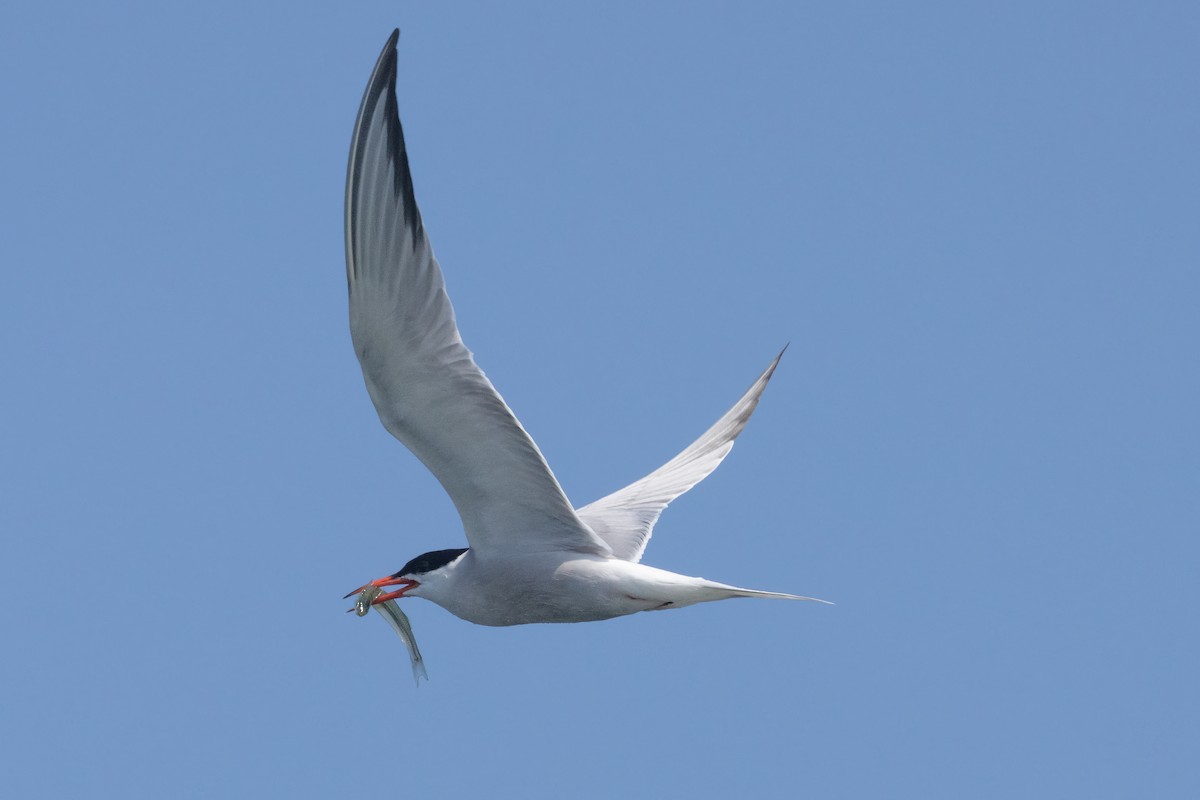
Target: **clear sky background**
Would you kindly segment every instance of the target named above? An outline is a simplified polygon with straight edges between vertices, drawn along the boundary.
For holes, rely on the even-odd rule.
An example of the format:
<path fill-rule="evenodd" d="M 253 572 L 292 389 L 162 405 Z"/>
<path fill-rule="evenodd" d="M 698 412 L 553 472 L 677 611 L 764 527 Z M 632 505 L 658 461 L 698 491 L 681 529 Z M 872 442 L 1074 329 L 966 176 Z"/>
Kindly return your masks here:
<path fill-rule="evenodd" d="M 208 3 L 24 3 L 6 8 L 0 31 L 1 575 L 3 794 L 7 797 L 615 797 L 1188 798 L 1200 796 L 1200 588 L 1200 376 L 1200 6 L 1194 3 Z M 342 229 L 343 177 L 353 117 L 379 48 L 401 26 L 399 87 L 417 194 L 467 341 L 580 506 L 648 472 L 692 440 L 725 410 L 787 341 L 792 344 L 753 421 L 722 468 L 663 515 L 646 563 L 736 584 L 830 598 L 837 606 L 743 600 L 577 626 L 475 627 L 420 599 L 406 603 L 432 679 L 414 688 L 403 646 L 380 618 L 346 616 L 342 593 L 424 551 L 465 544 L 455 511 L 434 480 L 377 422 L 348 339 Z"/>

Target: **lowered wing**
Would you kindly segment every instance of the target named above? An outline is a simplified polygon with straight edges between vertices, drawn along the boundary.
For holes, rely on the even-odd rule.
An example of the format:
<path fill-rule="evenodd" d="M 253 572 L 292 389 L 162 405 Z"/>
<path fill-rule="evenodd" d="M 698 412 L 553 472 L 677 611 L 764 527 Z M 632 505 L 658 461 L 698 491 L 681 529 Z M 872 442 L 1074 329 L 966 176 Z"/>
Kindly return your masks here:
<path fill-rule="evenodd" d="M 394 32 L 383 49 L 365 92 L 353 132 L 346 190 L 346 237 L 351 335 L 371 399 L 385 428 L 410 449 L 437 477 L 459 512 L 470 545 L 480 557 L 507 551 L 556 549 L 608 555 L 610 549 L 582 524 L 536 445 L 478 366 L 460 336 L 441 272 L 428 241 L 415 200 L 395 94 L 398 32 Z"/>
<path fill-rule="evenodd" d="M 783 354 L 782 350 L 738 402 L 696 441 L 664 465 L 640 480 L 577 510 L 579 517 L 612 548 L 614 557 L 634 562 L 640 561 L 651 535 L 654 524 L 668 504 L 709 475 L 721 462 L 732 448 L 735 439 L 746 425 Z"/>

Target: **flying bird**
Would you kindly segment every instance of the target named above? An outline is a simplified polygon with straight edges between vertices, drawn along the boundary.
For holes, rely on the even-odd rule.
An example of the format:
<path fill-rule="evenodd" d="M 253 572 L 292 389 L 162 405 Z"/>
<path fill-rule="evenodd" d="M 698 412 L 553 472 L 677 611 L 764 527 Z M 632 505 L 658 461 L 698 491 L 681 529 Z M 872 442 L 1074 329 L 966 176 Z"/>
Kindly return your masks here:
<path fill-rule="evenodd" d="M 465 347 L 416 203 L 396 98 L 397 29 L 384 46 L 365 91 L 353 131 L 348 169 L 345 215 L 351 337 L 370 396 L 384 427 L 412 451 L 439 480 L 459 512 L 468 545 L 420 554 L 392 574 L 359 587 L 361 615 L 369 605 L 411 597 L 427 598 L 464 620 L 487 626 L 591 621 L 730 598 L 751 597 L 812 600 L 816 598 L 741 588 L 640 564 L 656 521 L 668 504 L 710 474 L 726 456 L 754 410 L 781 357 L 780 353 L 727 413 L 686 449 L 649 475 L 584 507 L 574 509 L 539 449 Z"/>

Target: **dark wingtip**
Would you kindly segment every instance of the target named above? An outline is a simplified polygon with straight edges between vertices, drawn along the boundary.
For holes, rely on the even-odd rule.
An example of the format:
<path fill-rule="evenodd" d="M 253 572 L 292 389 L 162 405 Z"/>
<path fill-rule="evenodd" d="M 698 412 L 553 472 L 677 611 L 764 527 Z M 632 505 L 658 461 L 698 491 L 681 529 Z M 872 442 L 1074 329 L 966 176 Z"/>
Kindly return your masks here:
<path fill-rule="evenodd" d="M 781 360 L 784 354 L 790 345 L 788 341 L 783 347 L 768 366 L 759 377 L 756 381 L 769 381 Z"/>
<path fill-rule="evenodd" d="M 764 374 L 770 376 L 773 372 L 781 360 L 784 354 L 790 345 L 790 342 L 787 342 L 775 357 L 767 369 Z"/>

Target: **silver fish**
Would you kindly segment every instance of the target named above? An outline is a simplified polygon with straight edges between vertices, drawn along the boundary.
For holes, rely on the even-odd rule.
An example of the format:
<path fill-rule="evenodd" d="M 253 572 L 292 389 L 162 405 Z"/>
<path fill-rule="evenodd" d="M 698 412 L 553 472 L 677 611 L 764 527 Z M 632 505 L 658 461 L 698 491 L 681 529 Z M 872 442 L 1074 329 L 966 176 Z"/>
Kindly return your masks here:
<path fill-rule="evenodd" d="M 385 618 L 407 647 L 410 656 L 414 678 L 418 686 L 422 677 L 429 680 L 420 651 L 414 637 L 410 622 L 395 600 L 389 600 L 373 606 Z"/>
<path fill-rule="evenodd" d="M 405 644 L 409 652 L 414 678 L 419 686 L 422 677 L 428 680 L 428 676 L 408 618 L 393 599 L 372 605 L 375 600 L 382 592 L 382 588 L 369 585 L 363 589 L 356 599 L 355 606 L 347 611 L 355 611 L 358 616 L 365 616 L 373 606 L 385 619 Z"/>

